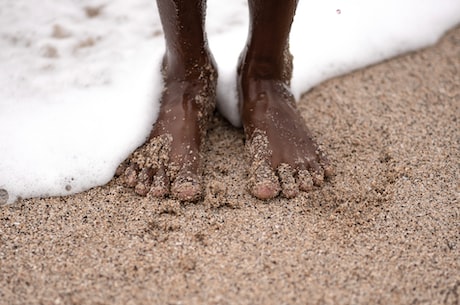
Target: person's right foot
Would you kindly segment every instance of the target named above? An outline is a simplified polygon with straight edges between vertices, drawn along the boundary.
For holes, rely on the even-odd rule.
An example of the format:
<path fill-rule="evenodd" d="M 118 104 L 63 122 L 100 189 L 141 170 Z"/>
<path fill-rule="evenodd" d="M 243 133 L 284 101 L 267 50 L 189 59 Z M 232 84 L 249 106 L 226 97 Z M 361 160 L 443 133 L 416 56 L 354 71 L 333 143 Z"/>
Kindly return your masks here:
<path fill-rule="evenodd" d="M 215 107 L 217 74 L 212 58 L 207 63 L 198 67 L 190 74 L 186 78 L 171 72 L 180 71 L 180 69 L 168 69 L 168 64 L 164 65 L 164 88 L 159 116 L 147 142 L 134 152 L 132 156 L 119 171 L 124 177 L 126 185 L 135 189 L 136 193 L 143 196 L 149 195 L 159 197 L 170 195 L 182 201 L 193 201 L 199 199 L 202 194 L 201 171 L 201 160 L 200 151 L 206 132 L 209 119 Z"/>

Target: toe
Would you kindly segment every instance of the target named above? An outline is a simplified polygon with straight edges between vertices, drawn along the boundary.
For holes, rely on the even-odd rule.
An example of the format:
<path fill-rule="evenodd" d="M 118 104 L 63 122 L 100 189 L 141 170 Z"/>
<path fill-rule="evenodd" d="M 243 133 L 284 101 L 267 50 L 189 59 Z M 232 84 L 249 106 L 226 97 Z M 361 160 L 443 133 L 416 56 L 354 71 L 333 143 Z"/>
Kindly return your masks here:
<path fill-rule="evenodd" d="M 330 163 L 327 158 L 323 157 L 321 160 L 321 165 L 324 171 L 324 175 L 327 179 L 328 178 L 332 177 L 335 173 L 333 166 Z"/>
<path fill-rule="evenodd" d="M 255 171 L 253 171 L 250 178 L 251 185 L 251 192 L 256 198 L 265 200 L 273 198 L 277 196 L 280 192 L 281 188 L 278 177 L 275 174 L 272 168 L 267 163 L 263 163 L 258 166 Z"/>
<path fill-rule="evenodd" d="M 292 198 L 297 196 L 299 192 L 299 188 L 294 176 L 294 171 L 291 166 L 285 163 L 283 163 L 278 167 L 277 172 L 279 177 L 282 195 L 286 198 Z"/>
<path fill-rule="evenodd" d="M 261 181 L 261 182 L 254 184 L 251 191 L 252 195 L 257 198 L 262 200 L 266 200 L 271 199 L 275 197 L 279 194 L 280 190 L 280 186 L 279 183 L 275 183 L 272 181 Z"/>
<path fill-rule="evenodd" d="M 319 149 L 318 154 L 319 163 L 324 172 L 324 175 L 326 178 L 331 177 L 334 175 L 334 169 L 326 155 L 320 150 Z"/>
<path fill-rule="evenodd" d="M 137 183 L 137 176 L 138 178 L 137 167 L 133 164 L 131 165 L 125 169 L 124 174 L 124 183 L 129 187 L 135 187 Z"/>
<path fill-rule="evenodd" d="M 335 172 L 333 166 L 329 164 L 323 164 L 324 174 L 324 175 L 326 178 L 330 178 L 330 177 L 334 176 Z"/>
<path fill-rule="evenodd" d="M 313 181 L 312 176 L 309 171 L 305 169 L 302 169 L 298 171 L 297 178 L 300 191 L 301 190 L 307 192 L 313 189 L 314 184 Z"/>
<path fill-rule="evenodd" d="M 195 201 L 200 199 L 202 195 L 202 186 L 200 176 L 188 170 L 182 169 L 178 174 L 171 187 L 171 194 L 176 198 L 182 201 Z"/>
<path fill-rule="evenodd" d="M 137 178 L 137 183 L 135 187 L 135 192 L 140 195 L 142 196 L 146 196 L 150 189 L 151 183 L 152 185 L 153 170 L 150 168 L 145 168 L 140 171 L 140 172 Z"/>
<path fill-rule="evenodd" d="M 311 176 L 313 181 L 313 184 L 316 186 L 322 186 L 324 182 L 324 170 L 321 168 L 317 169 L 319 170 L 315 170 L 311 172 Z"/>
<path fill-rule="evenodd" d="M 324 170 L 322 166 L 319 162 L 320 161 L 308 159 L 308 164 L 310 173 L 313 183 L 315 186 L 319 186 L 323 185 L 324 179 Z M 319 155 L 316 156 L 319 158 Z"/>
<path fill-rule="evenodd" d="M 115 176 L 118 177 L 124 174 L 126 170 L 128 167 L 128 163 L 129 162 L 125 161 L 121 163 L 117 168 L 115 172 Z"/>
<path fill-rule="evenodd" d="M 250 191 L 254 197 L 265 200 L 273 198 L 277 196 L 281 189 L 280 183 L 275 171 L 270 164 L 270 158 L 271 152 L 268 146 L 268 139 L 265 133 L 259 130 L 255 130 L 251 138 L 247 143 L 247 151 L 251 160 L 251 165 L 249 169 L 249 187 Z"/>
<path fill-rule="evenodd" d="M 155 174 L 152 179 L 152 183 L 148 194 L 150 196 L 159 198 L 164 197 L 169 194 L 169 179 L 163 166 L 155 173 Z"/>

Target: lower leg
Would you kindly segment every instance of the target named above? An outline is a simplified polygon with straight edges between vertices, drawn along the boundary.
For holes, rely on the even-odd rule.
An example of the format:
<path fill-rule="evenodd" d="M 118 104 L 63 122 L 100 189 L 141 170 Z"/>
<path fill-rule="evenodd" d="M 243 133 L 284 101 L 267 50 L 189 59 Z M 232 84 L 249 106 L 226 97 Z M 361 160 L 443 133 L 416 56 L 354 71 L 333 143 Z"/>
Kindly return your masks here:
<path fill-rule="evenodd" d="M 204 29 L 206 1 L 202 0 L 157 0 L 157 3 L 163 28 L 166 45 L 165 62 L 167 67 L 166 71 L 169 77 L 178 80 L 194 80 L 199 77 L 202 69 L 204 67 L 212 61 Z"/>
<path fill-rule="evenodd" d="M 314 184 L 320 185 L 323 179 L 324 171 L 329 172 L 329 167 L 326 160 L 319 151 L 298 111 L 292 94 L 289 87 L 292 65 L 291 57 L 288 50 L 289 33 L 297 4 L 297 0 L 249 0 L 251 20 L 250 25 L 250 32 L 246 48 L 241 57 L 238 76 L 240 103 L 240 108 L 247 140 L 248 152 L 251 159 L 250 177 L 251 181 L 251 192 L 258 198 L 265 199 L 277 196 L 280 190 L 285 197 L 295 197 L 299 190 L 310 190 Z"/>
<path fill-rule="evenodd" d="M 289 42 L 289 37 L 291 26 L 297 5 L 297 0 L 287 0 L 283 1 L 277 0 L 249 0 L 250 22 L 250 28 L 245 53 L 247 60 L 244 67 L 244 75 L 255 78 L 264 79 L 280 79 L 289 82 L 290 78 L 290 73 L 285 73 L 291 70 L 290 63 L 286 64 L 286 60 L 290 59 L 290 55 L 288 50 Z"/>

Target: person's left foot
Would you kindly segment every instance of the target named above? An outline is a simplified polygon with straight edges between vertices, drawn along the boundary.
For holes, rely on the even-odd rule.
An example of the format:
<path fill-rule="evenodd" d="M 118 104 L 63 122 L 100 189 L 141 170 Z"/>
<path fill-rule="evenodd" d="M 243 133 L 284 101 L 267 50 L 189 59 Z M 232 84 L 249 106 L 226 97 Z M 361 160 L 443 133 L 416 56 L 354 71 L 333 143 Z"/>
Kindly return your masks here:
<path fill-rule="evenodd" d="M 318 148 L 306 126 L 303 119 L 297 109 L 294 98 L 286 82 L 281 80 L 263 80 L 239 75 L 239 91 L 243 123 L 246 139 L 247 151 L 250 158 L 249 178 L 250 182 L 250 192 L 259 199 L 268 199 L 276 197 L 280 193 L 287 198 L 295 197 L 300 191 L 310 191 L 314 185 L 318 186 L 322 185 L 324 178 L 332 174 L 332 169 L 324 155 Z"/>

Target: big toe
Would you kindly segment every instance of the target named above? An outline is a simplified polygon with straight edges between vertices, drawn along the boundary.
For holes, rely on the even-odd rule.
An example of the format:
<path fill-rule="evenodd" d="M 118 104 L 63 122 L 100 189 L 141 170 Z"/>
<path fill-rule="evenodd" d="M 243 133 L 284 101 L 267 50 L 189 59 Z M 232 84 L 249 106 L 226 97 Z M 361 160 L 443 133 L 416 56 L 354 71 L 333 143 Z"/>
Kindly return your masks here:
<path fill-rule="evenodd" d="M 274 183 L 273 181 L 268 180 L 266 181 L 261 181 L 257 183 L 252 187 L 252 192 L 251 190 L 252 195 L 259 199 L 265 200 L 274 198 L 278 195 L 280 191 L 280 187 L 278 183 Z"/>
<path fill-rule="evenodd" d="M 265 200 L 270 199 L 275 197 L 280 193 L 281 187 L 279 181 L 272 168 L 268 164 L 264 163 L 259 166 L 251 175 L 250 180 L 252 183 L 251 192 L 256 198 Z"/>

